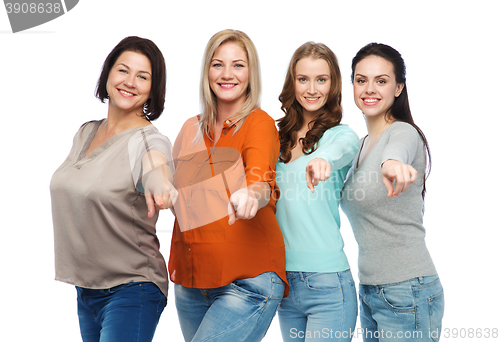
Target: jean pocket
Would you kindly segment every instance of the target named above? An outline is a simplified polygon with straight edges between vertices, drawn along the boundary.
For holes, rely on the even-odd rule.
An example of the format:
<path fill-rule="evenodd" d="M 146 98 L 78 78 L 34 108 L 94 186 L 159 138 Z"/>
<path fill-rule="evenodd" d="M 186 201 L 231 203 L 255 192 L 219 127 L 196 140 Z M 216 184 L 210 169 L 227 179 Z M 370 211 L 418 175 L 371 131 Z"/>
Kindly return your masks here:
<path fill-rule="evenodd" d="M 275 286 L 278 287 L 284 288 L 284 285 L 282 281 L 276 282 L 274 278 L 279 278 L 271 272 L 267 272 L 252 278 L 238 279 L 234 281 L 230 284 L 232 289 L 238 294 L 243 296 L 257 304 L 262 305 L 266 302 L 273 298 L 273 295 L 275 290 Z"/>
<path fill-rule="evenodd" d="M 444 293 L 441 286 L 441 291 L 436 295 L 429 298 L 429 304 L 430 326 L 430 336 L 434 342 L 439 341 L 442 325 L 442 320 L 444 313 Z"/>
<path fill-rule="evenodd" d="M 309 289 L 318 291 L 331 292 L 331 293 L 336 292 L 341 292 L 341 286 L 339 277 L 337 273 L 323 273 L 319 272 L 317 273 L 309 273 L 305 278 L 306 285 Z"/>
<path fill-rule="evenodd" d="M 410 282 L 404 282 L 402 283 L 396 284 L 388 286 L 384 286 L 380 291 L 380 295 L 385 305 L 390 309 L 395 312 L 405 313 L 408 312 L 414 312 L 416 305 L 415 296 Z"/>

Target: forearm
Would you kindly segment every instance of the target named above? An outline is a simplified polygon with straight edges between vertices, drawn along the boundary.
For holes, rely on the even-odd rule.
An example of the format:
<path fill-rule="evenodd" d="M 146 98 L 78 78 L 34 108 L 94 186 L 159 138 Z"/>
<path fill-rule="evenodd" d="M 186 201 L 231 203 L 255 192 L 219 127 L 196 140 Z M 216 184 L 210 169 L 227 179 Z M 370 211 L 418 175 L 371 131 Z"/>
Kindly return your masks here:
<path fill-rule="evenodd" d="M 249 193 L 253 193 L 254 197 L 258 200 L 258 209 L 260 209 L 264 207 L 269 203 L 271 194 L 271 189 L 268 183 L 266 182 L 256 182 L 247 187 Z"/>

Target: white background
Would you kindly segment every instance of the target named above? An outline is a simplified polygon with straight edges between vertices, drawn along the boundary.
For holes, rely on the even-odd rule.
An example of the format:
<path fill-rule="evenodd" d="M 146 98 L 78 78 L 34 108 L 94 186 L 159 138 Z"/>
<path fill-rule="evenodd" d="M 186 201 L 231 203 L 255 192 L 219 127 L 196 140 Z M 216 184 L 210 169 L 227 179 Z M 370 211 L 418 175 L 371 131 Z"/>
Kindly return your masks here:
<path fill-rule="evenodd" d="M 125 36 L 136 35 L 151 39 L 160 47 L 166 59 L 168 78 L 165 112 L 155 124 L 173 142 L 182 123 L 199 111 L 198 89 L 202 53 L 209 38 L 221 29 L 234 28 L 246 32 L 256 45 L 260 57 L 263 80 L 262 108 L 277 120 L 282 116 L 278 99 L 288 63 L 295 49 L 308 40 L 326 43 L 337 54 L 343 77 L 344 121 L 361 136 L 367 134 L 363 119 L 353 101 L 350 77 L 350 60 L 363 45 L 374 41 L 389 44 L 401 52 L 406 62 L 410 103 L 414 118 L 429 140 L 434 166 L 428 182 L 425 220 L 427 243 L 445 289 L 446 305 L 442 340 L 462 340 L 452 336 L 452 329 L 500 329 L 498 309 L 499 301 L 496 289 L 500 256 L 498 242 L 498 145 L 499 87 L 498 14 L 496 1 L 260 1 L 138 1 L 118 0 L 98 1 L 82 0 L 74 9 L 58 19 L 27 31 L 12 35 L 6 13 L 0 6 L 0 47 L 1 179 L 3 192 L 1 210 L 1 300 L 0 341 L 80 341 L 74 287 L 54 281 L 53 242 L 49 185 L 52 174 L 69 153 L 74 133 L 84 121 L 106 117 L 107 105 L 99 102 L 93 94 L 102 63 L 112 48 Z M 172 293 L 158 327 L 155 341 L 182 341 Z M 342 231 L 353 273 L 357 279 L 357 246 L 346 218 L 342 216 Z M 158 226 L 163 255 L 168 258 L 172 219 L 170 212 L 162 212 Z M 277 316 L 264 341 L 281 341 Z M 491 340 L 475 335 L 463 340 Z"/>

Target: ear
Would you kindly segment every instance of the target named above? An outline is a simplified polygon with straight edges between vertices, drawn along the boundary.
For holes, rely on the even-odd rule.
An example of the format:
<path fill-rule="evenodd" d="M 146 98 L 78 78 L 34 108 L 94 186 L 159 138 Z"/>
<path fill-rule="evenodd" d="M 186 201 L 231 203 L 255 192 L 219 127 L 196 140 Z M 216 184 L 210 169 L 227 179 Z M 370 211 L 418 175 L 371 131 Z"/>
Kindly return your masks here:
<path fill-rule="evenodd" d="M 404 83 L 401 83 L 397 84 L 396 92 L 395 93 L 395 97 L 399 97 L 399 96 L 403 90 L 405 85 Z"/>

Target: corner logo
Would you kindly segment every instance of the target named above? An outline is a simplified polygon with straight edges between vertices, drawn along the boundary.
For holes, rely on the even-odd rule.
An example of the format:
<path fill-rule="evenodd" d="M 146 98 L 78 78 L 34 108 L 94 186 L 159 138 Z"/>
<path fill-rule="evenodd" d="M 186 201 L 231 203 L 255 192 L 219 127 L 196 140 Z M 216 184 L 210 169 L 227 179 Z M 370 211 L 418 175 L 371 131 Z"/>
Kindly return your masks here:
<path fill-rule="evenodd" d="M 57 18 L 65 14 L 76 6 L 79 0 L 47 0 L 43 1 L 39 0 L 4 0 L 5 6 L 13 33 L 21 31 L 38 26 Z"/>

